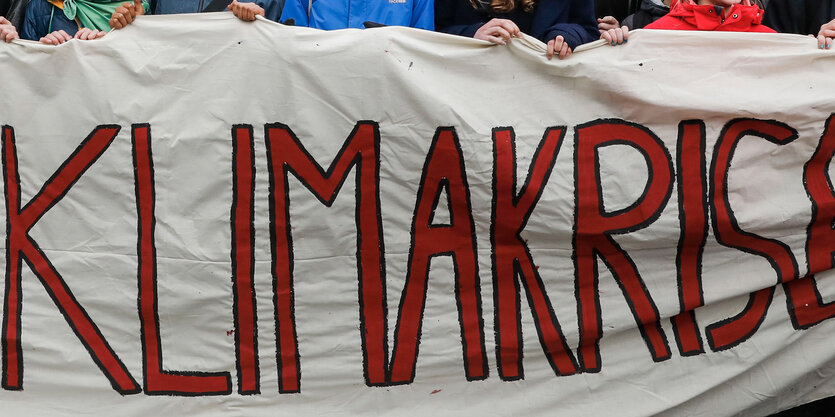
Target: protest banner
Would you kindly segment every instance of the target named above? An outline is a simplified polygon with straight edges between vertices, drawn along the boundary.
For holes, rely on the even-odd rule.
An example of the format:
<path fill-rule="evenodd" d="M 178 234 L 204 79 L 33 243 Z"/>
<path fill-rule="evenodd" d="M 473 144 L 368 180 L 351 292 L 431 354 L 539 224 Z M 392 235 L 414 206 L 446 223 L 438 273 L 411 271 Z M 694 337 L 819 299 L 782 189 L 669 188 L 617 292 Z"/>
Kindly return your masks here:
<path fill-rule="evenodd" d="M 244 23 L 224 13 L 195 16 L 146 17 L 99 40 L 52 47 L 22 42 L 0 46 L 0 85 L 5 235 L 1 404 L 10 415 L 613 415 L 763 415 L 835 393 L 835 311 L 833 154 L 835 150 L 833 53 L 816 49 L 814 39 L 790 35 L 637 31 L 626 46 L 586 45 L 568 59 L 547 61 L 542 44 L 525 36 L 502 46 L 402 27 L 326 32 L 265 22 Z"/>

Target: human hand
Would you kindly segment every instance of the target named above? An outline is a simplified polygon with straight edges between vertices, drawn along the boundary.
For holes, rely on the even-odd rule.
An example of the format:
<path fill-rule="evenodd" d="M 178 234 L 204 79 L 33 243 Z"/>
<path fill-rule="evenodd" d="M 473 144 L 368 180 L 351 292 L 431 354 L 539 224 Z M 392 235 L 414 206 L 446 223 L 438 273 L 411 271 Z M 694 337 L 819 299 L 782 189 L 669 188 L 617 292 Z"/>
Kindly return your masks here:
<path fill-rule="evenodd" d="M 18 39 L 19 37 L 15 27 L 4 17 L 0 16 L 0 39 L 6 42 L 10 42 L 15 39 Z"/>
<path fill-rule="evenodd" d="M 833 20 L 821 26 L 820 30 L 817 36 L 818 45 L 819 49 L 831 49 L 833 43 L 833 39 L 835 39 L 835 18 Z"/>
<path fill-rule="evenodd" d="M 473 37 L 476 39 L 484 40 L 499 45 L 505 45 L 513 37 L 518 37 L 521 32 L 517 25 L 512 20 L 493 18 L 476 31 Z"/>
<path fill-rule="evenodd" d="M 627 26 L 623 26 L 619 28 L 610 29 L 606 31 L 601 31 L 601 39 L 605 39 L 609 44 L 613 46 L 622 44 L 628 42 L 628 36 L 629 30 Z"/>
<path fill-rule="evenodd" d="M 48 34 L 40 39 L 38 42 L 51 45 L 59 45 L 63 43 L 72 39 L 73 38 L 63 30 L 59 30 Z"/>
<path fill-rule="evenodd" d="M 607 30 L 619 28 L 620 24 L 617 19 L 612 16 L 605 16 L 605 17 L 597 19 L 598 25 L 598 29 L 601 35 Z"/>
<path fill-rule="evenodd" d="M 573 53 L 570 47 L 564 39 L 563 35 L 559 35 L 554 39 L 549 41 L 547 45 L 547 51 L 546 55 L 548 60 L 550 60 L 556 55 L 558 55 L 559 59 L 564 59 L 568 57 Z"/>
<path fill-rule="evenodd" d="M 140 0 L 135 0 L 131 3 L 127 2 L 116 8 L 109 21 L 110 27 L 114 29 L 121 29 L 132 23 L 138 15 L 144 15 L 144 8 Z"/>
<path fill-rule="evenodd" d="M 235 0 L 227 7 L 237 17 L 242 20 L 247 21 L 254 21 L 257 15 L 265 16 L 265 10 L 257 4 L 248 2 L 244 3 L 239 2 Z"/>
<path fill-rule="evenodd" d="M 88 28 L 82 28 L 75 34 L 74 38 L 81 40 L 92 40 L 100 38 L 106 35 L 106 32 Z"/>

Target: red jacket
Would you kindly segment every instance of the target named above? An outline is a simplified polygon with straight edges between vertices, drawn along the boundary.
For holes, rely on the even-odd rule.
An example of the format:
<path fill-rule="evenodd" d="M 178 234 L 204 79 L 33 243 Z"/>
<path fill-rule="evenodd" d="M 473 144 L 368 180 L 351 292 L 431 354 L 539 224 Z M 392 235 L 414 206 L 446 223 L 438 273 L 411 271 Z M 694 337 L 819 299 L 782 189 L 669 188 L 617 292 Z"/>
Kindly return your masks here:
<path fill-rule="evenodd" d="M 679 1 L 667 15 L 644 28 L 648 29 L 685 30 L 754 32 L 776 33 L 773 29 L 761 24 L 764 11 L 755 5 L 747 6 L 740 4 L 733 4 L 726 18 L 716 11 L 715 7 L 711 5 L 697 5 Z"/>

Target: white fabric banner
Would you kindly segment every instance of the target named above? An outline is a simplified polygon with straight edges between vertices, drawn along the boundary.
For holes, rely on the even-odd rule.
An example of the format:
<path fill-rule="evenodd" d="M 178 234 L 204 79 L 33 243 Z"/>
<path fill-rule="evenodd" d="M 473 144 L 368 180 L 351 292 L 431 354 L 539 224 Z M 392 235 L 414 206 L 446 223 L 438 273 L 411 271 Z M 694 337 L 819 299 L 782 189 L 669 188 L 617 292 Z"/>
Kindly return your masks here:
<path fill-rule="evenodd" d="M 52 47 L 23 42 L 0 46 L 0 109 L 5 229 L 1 404 L 5 415 L 227 415 L 250 416 L 301 415 L 762 415 L 835 394 L 835 311 L 833 154 L 835 150 L 833 52 L 817 50 L 812 38 L 788 35 L 640 31 L 625 46 L 587 45 L 566 60 L 547 61 L 542 44 L 525 36 L 502 48 L 470 39 L 404 28 L 325 32 L 262 21 L 246 23 L 224 14 L 147 17 L 100 40 Z"/>

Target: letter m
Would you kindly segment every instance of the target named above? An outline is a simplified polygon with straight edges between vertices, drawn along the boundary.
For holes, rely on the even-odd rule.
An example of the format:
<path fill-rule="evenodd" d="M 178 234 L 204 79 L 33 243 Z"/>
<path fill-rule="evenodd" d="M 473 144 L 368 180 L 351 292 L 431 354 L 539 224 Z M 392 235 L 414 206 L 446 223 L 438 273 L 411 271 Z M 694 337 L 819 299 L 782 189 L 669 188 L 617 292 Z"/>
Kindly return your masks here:
<path fill-rule="evenodd" d="M 330 207 L 351 170 L 356 166 L 356 196 L 357 258 L 360 327 L 363 353 L 364 375 L 367 386 L 381 386 L 387 383 L 386 367 L 388 350 L 387 337 L 384 253 L 379 194 L 379 128 L 376 122 L 360 121 L 356 125 L 327 171 L 315 161 L 291 130 L 284 124 L 267 124 L 265 130 L 270 186 L 270 227 L 272 246 L 272 263 L 277 343 L 277 358 L 280 393 L 300 392 L 301 372 L 295 322 L 293 279 L 294 259 L 290 219 L 288 173 L 292 173 L 322 204 Z"/>

